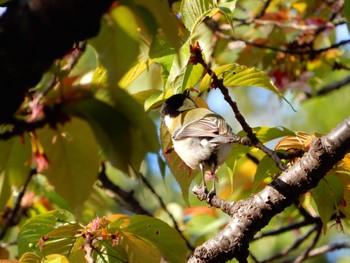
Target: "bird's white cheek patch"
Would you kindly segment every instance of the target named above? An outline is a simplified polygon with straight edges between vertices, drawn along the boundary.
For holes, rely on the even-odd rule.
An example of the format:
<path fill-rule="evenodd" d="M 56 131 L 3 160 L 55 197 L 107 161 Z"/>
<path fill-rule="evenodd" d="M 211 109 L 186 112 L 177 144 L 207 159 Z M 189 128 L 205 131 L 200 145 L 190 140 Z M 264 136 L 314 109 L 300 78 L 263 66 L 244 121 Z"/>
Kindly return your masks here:
<path fill-rule="evenodd" d="M 165 124 L 168 129 L 171 127 L 171 123 L 172 121 L 170 116 L 165 116 L 164 119 Z"/>
<path fill-rule="evenodd" d="M 200 144 L 204 147 L 206 147 L 208 144 L 209 143 L 207 139 L 202 139 L 204 140 L 201 140 Z"/>

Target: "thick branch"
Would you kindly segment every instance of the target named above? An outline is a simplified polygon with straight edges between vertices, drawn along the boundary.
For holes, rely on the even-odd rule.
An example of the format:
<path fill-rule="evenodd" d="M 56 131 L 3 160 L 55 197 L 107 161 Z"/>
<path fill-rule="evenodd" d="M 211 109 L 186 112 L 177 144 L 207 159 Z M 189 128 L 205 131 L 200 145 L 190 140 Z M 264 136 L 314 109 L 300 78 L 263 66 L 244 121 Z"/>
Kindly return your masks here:
<path fill-rule="evenodd" d="M 221 204 L 232 218 L 230 222 L 218 235 L 196 248 L 195 252 L 190 257 L 188 262 L 223 262 L 229 259 L 236 258 L 241 262 L 245 262 L 248 255 L 248 249 L 249 243 L 257 232 L 267 225 L 272 218 L 289 206 L 300 196 L 316 186 L 326 173 L 350 151 L 350 116 L 324 137 L 316 138 L 312 143 L 309 151 L 297 162 L 261 191 L 250 198 L 233 203 Z"/>
<path fill-rule="evenodd" d="M 0 89 L 1 93 L 0 102 L 0 123 L 9 121 L 24 98 L 25 93 L 40 80 L 43 73 L 48 70 L 53 61 L 67 53 L 73 46 L 74 43 L 85 39 L 90 38 L 98 33 L 100 20 L 103 13 L 106 12 L 113 0 L 25 0 L 23 1 L 11 1 L 5 13 L 0 18 Z"/>

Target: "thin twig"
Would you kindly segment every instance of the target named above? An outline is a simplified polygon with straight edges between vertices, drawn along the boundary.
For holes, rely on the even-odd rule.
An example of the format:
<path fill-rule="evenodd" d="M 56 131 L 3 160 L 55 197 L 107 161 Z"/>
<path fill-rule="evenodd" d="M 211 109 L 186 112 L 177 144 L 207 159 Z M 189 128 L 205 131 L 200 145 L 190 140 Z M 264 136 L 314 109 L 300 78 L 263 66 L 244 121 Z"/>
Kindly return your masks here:
<path fill-rule="evenodd" d="M 350 75 L 338 81 L 330 83 L 330 84 L 323 87 L 319 89 L 314 93 L 316 94 L 307 94 L 309 95 L 308 98 L 324 95 L 325 95 L 331 92 L 339 89 L 349 84 L 350 84 Z"/>
<path fill-rule="evenodd" d="M 127 206 L 127 209 L 137 214 L 152 216 L 151 213 L 144 209 L 134 197 L 132 192 L 133 191 L 129 192 L 123 190 L 118 186 L 113 183 L 108 177 L 106 173 L 106 169 L 104 163 L 101 164 L 101 169 L 98 175 L 98 179 L 99 179 L 101 183 L 100 187 L 104 189 L 107 189 L 111 191 L 115 194 L 122 199 L 124 206 L 128 205 Z"/>
<path fill-rule="evenodd" d="M 67 63 L 61 70 L 66 72 L 70 72 L 78 62 L 82 55 L 83 55 L 86 48 L 87 43 L 86 41 L 82 41 L 77 43 L 75 48 L 72 50 Z M 50 90 L 52 90 L 61 79 L 57 74 L 53 74 L 52 78 L 45 88 L 37 95 L 42 99 Z"/>
<path fill-rule="evenodd" d="M 293 223 L 275 230 L 273 230 L 261 233 L 260 235 L 255 236 L 253 240 L 251 241 L 255 241 L 269 236 L 276 236 L 280 234 L 294 230 L 299 229 L 303 227 L 308 226 L 316 223 L 314 222 L 320 220 L 319 218 L 315 218 L 315 221 L 305 220 L 300 222 Z"/>
<path fill-rule="evenodd" d="M 317 223 L 315 226 L 310 229 L 307 233 L 297 239 L 291 246 L 284 249 L 278 253 L 269 258 L 262 261 L 260 262 L 263 263 L 270 262 L 274 260 L 278 259 L 287 255 L 297 248 L 313 233 L 318 230 L 319 227 Z"/>
<path fill-rule="evenodd" d="M 328 252 L 335 251 L 333 250 L 346 249 L 350 249 L 350 243 L 348 242 L 346 243 L 342 243 L 328 244 L 314 249 L 309 252 L 309 258 L 314 257 L 320 255 L 322 255 Z"/>
<path fill-rule="evenodd" d="M 171 219 L 173 223 L 174 227 L 181 236 L 186 243 L 187 247 L 192 251 L 194 250 L 194 248 L 189 242 L 186 237 L 182 234 L 182 232 L 179 227 L 174 217 L 168 210 L 162 198 L 158 195 L 153 187 L 145 177 L 140 172 L 140 176 L 142 180 L 142 181 L 146 186 L 153 194 L 158 200 L 160 204 L 164 211 L 168 214 Z"/>
<path fill-rule="evenodd" d="M 6 219 L 6 223 L 2 230 L 0 234 L 0 240 L 2 240 L 6 234 L 9 227 L 15 225 L 15 222 L 14 222 L 17 217 L 19 217 L 19 212 L 21 207 L 21 203 L 27 188 L 33 176 L 38 173 L 37 172 L 36 169 L 31 169 L 28 176 L 26 181 L 19 193 L 16 201 L 15 206 L 10 213 L 9 213 L 7 218 Z"/>
<path fill-rule="evenodd" d="M 316 245 L 320 237 L 322 230 L 322 224 L 320 224 L 316 232 L 316 234 L 312 242 L 304 253 L 296 258 L 297 259 L 293 260 L 293 263 L 300 263 L 305 260 L 308 256 L 310 252 Z"/>
<path fill-rule="evenodd" d="M 231 107 L 234 113 L 237 120 L 241 125 L 243 129 L 247 134 L 248 139 L 250 140 L 252 145 L 264 152 L 267 155 L 275 162 L 277 167 L 282 171 L 287 169 L 286 165 L 282 162 L 275 152 L 266 147 L 264 144 L 259 141 L 252 129 L 246 121 L 242 114 L 241 114 L 235 101 L 233 101 L 226 86 L 223 83 L 223 79 L 220 79 L 212 69 L 208 65 L 203 58 L 202 51 L 200 47 L 198 41 L 195 46 L 189 46 L 192 54 L 190 58 L 190 62 L 194 64 L 201 64 L 206 72 L 212 79 L 212 88 L 218 88 L 221 92 L 223 94 L 224 98 L 228 103 Z"/>
<path fill-rule="evenodd" d="M 221 38 L 230 40 L 235 41 L 241 41 L 245 43 L 246 45 L 253 46 L 257 48 L 266 49 L 270 50 L 287 54 L 302 55 L 307 55 L 314 56 L 322 53 L 331 49 L 339 48 L 339 47 L 350 43 L 350 39 L 340 41 L 340 42 L 336 43 L 324 48 L 318 49 L 289 49 L 272 46 L 263 44 L 257 43 L 232 36 L 223 34 L 224 33 L 217 32 L 217 33 Z"/>
<path fill-rule="evenodd" d="M 265 13 L 267 9 L 271 2 L 271 0 L 266 0 L 262 8 L 258 14 L 254 17 L 254 20 L 261 18 Z"/>

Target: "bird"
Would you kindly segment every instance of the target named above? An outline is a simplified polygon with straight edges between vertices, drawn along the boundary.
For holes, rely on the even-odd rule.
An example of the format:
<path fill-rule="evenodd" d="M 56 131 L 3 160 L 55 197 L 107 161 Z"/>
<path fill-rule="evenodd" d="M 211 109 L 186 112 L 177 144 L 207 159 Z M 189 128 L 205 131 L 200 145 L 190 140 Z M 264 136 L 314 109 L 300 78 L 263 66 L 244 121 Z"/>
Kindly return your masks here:
<path fill-rule="evenodd" d="M 232 132 L 232 128 L 227 123 L 223 117 L 207 108 L 198 107 L 193 99 L 188 95 L 190 94 L 186 92 L 181 94 L 176 94 L 166 99 L 161 108 L 161 119 L 168 130 L 171 136 L 174 150 L 186 165 L 193 170 L 202 172 L 202 177 L 201 188 L 207 191 L 206 184 L 206 175 L 214 179 L 213 188 L 209 193 L 215 193 L 215 174 L 219 166 L 225 162 L 231 151 L 233 143 L 237 140 L 237 136 Z"/>

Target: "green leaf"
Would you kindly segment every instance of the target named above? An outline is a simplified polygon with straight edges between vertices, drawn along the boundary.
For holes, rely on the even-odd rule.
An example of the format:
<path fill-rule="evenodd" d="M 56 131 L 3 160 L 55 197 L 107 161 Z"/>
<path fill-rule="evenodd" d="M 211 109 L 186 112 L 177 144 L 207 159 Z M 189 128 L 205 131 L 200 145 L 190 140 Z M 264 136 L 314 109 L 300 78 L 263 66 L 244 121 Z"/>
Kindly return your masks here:
<path fill-rule="evenodd" d="M 11 192 L 11 184 L 19 187 L 23 186 L 30 173 L 31 149 L 30 141 L 28 135 L 23 135 L 23 137 L 16 136 L 5 141 L 0 141 L 0 207 L 4 207 L 10 196 Z"/>
<path fill-rule="evenodd" d="M 137 78 L 147 69 L 147 63 L 142 61 L 141 61 L 131 68 L 123 77 L 119 82 L 119 86 L 122 88 L 126 88 Z"/>
<path fill-rule="evenodd" d="M 11 185 L 15 185 L 18 187 L 22 187 L 28 177 L 31 168 L 30 163 L 32 155 L 30 140 L 29 136 L 26 134 L 21 137 L 17 136 L 12 138 L 6 141 L 0 141 L 0 171 L 3 171 L 9 177 L 9 181 Z"/>
<path fill-rule="evenodd" d="M 19 260 L 20 263 L 41 263 L 41 258 L 35 254 L 33 253 L 27 252 L 29 253 L 25 253 Z"/>
<path fill-rule="evenodd" d="M 134 2 L 148 10 L 155 17 L 159 27 L 161 28 L 164 33 L 166 38 L 170 45 L 176 49 L 180 48 L 181 42 L 181 38 L 179 37 L 180 31 L 180 27 L 176 17 L 170 10 L 165 1 L 153 0 L 143 1 L 145 0 L 136 0 Z"/>
<path fill-rule="evenodd" d="M 254 182 L 252 192 L 255 193 L 257 192 L 260 185 L 263 181 L 264 180 L 269 177 L 273 177 L 272 178 L 280 172 L 279 168 L 278 168 L 273 160 L 268 156 L 264 156 L 260 162 L 257 168 L 257 170 L 254 177 Z"/>
<path fill-rule="evenodd" d="M 261 126 L 253 128 L 253 131 L 256 135 L 259 140 L 263 143 L 265 143 L 278 138 L 290 135 L 295 135 L 295 132 L 285 127 L 282 126 L 274 127 Z"/>
<path fill-rule="evenodd" d="M 317 206 L 318 211 L 323 224 L 324 233 L 327 229 L 327 224 L 331 218 L 339 202 L 343 196 L 344 187 L 342 181 L 335 175 L 328 175 L 320 181 L 317 187 L 312 190 L 312 196 Z"/>
<path fill-rule="evenodd" d="M 348 29 L 350 25 L 350 1 L 345 1 L 344 4 L 344 8 L 341 10 L 344 12 L 342 12 L 345 17 L 347 21 Z"/>
<path fill-rule="evenodd" d="M 45 257 L 45 263 L 69 263 L 68 259 L 64 256 L 59 254 L 52 254 Z"/>
<path fill-rule="evenodd" d="M 221 3 L 218 7 L 221 12 L 225 15 L 227 21 L 230 25 L 233 33 L 234 29 L 234 25 L 233 24 L 234 18 L 233 14 L 236 4 L 237 0 L 234 0 L 229 2 L 223 3 Z"/>
<path fill-rule="evenodd" d="M 269 90 L 277 95 L 281 98 L 285 100 L 289 105 L 291 105 L 284 97 L 273 83 L 267 74 L 263 71 L 259 70 L 255 68 L 249 68 L 245 66 L 234 63 L 232 64 L 227 64 L 214 69 L 214 73 L 220 78 L 224 78 L 224 85 L 228 87 L 247 86 L 255 86 L 264 88 Z M 200 89 L 201 91 L 205 90 L 209 88 L 211 83 L 211 77 L 207 73 L 200 84 Z"/>
<path fill-rule="evenodd" d="M 186 255 L 188 251 L 187 247 L 184 241 L 178 232 L 174 229 L 164 222 L 156 218 L 145 216 L 140 215 L 130 216 L 130 224 L 123 230 L 131 233 L 141 239 L 145 240 L 159 249 L 169 262 L 186 262 Z"/>
<path fill-rule="evenodd" d="M 70 253 L 76 238 L 75 237 L 76 231 L 79 227 L 79 225 L 75 224 L 75 219 L 72 214 L 64 210 L 54 210 L 34 217 L 28 220 L 21 229 L 17 239 L 19 256 L 21 256 L 28 252 L 33 252 L 39 256 L 43 256 L 55 253 L 66 255 Z"/>
<path fill-rule="evenodd" d="M 171 84 L 172 88 L 173 89 L 175 94 L 179 93 L 183 93 L 186 90 L 194 87 L 202 76 L 204 71 L 204 68 L 199 64 L 194 65 L 190 63 L 189 63 L 181 72 L 175 79 Z"/>
<path fill-rule="evenodd" d="M 88 100 L 85 100 L 71 107 L 70 111 L 74 114 L 85 119 L 90 125 L 95 135 L 97 140 L 108 160 L 114 167 L 126 172 L 128 171 L 128 165 L 130 164 L 131 156 L 131 149 L 130 147 L 131 143 L 129 123 L 125 117 L 113 107 L 99 100 L 93 98 Z"/>
<path fill-rule="evenodd" d="M 11 194 L 11 188 L 9 183 L 8 176 L 7 176 L 5 171 L 1 171 L 0 174 L 0 207 L 3 208 L 4 208 Z"/>
<path fill-rule="evenodd" d="M 161 257 L 160 250 L 150 244 L 139 238 L 134 236 L 134 235 L 127 233 L 123 233 L 121 241 L 121 244 L 124 248 L 128 256 L 128 262 L 142 263 L 144 262 L 157 263 L 161 262 Z"/>
<path fill-rule="evenodd" d="M 117 110 L 122 114 L 123 114 L 130 124 L 131 129 L 130 138 L 132 143 L 128 147 L 132 149 L 131 152 L 131 162 L 133 166 L 139 169 L 142 162 L 148 152 L 158 152 L 160 147 L 156 127 L 154 123 L 145 112 L 141 104 L 137 103 L 126 91 L 116 87 L 115 95 L 116 95 L 115 101 Z"/>
<path fill-rule="evenodd" d="M 218 12 L 220 10 L 216 7 L 217 5 L 217 1 L 215 0 L 183 0 L 181 6 L 181 12 L 183 19 L 183 20 L 185 27 L 191 32 L 191 36 L 192 34 L 197 24 L 198 24 L 206 18 L 211 16 Z"/>
<path fill-rule="evenodd" d="M 45 128 L 37 130 L 37 135 L 49 160 L 49 169 L 43 173 L 48 177 L 49 182 L 55 187 L 56 192 L 64 198 L 78 214 L 82 204 L 87 198 L 97 178 L 99 167 L 98 147 L 93 133 L 88 124 L 83 120 L 76 118 L 72 118 L 69 122 L 55 130 L 53 130 L 47 126 Z"/>
<path fill-rule="evenodd" d="M 131 67 L 136 62 L 137 56 L 139 53 L 139 36 L 137 20 L 132 10 L 126 6 L 120 5 L 112 10 L 102 21 L 100 31 L 98 36 L 90 40 L 91 45 L 95 48 L 98 54 L 98 58 L 107 70 L 108 74 L 108 83 L 116 84 Z"/>

